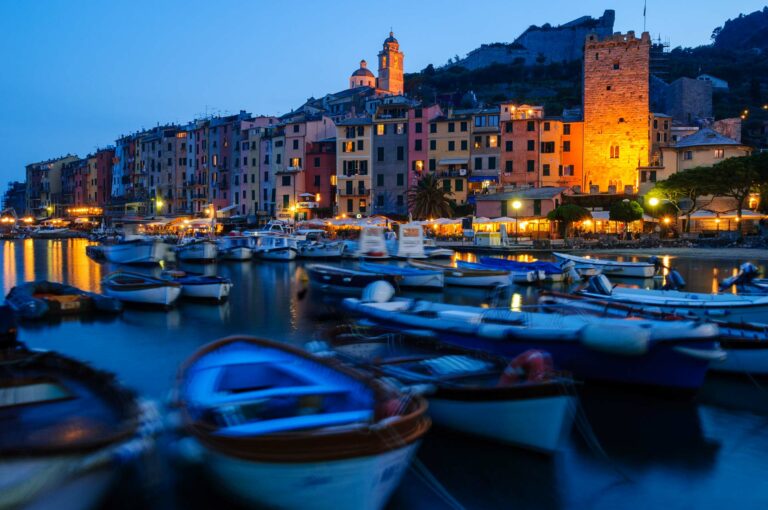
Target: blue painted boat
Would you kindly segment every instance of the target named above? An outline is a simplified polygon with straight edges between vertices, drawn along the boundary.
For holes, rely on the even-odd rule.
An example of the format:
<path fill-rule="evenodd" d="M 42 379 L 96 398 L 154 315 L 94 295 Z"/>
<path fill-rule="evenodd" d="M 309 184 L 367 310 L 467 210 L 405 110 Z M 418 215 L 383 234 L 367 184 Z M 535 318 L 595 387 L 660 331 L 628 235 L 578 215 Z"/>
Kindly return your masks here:
<path fill-rule="evenodd" d="M 202 463 L 219 484 L 244 501 L 262 507 L 290 509 L 381 509 L 405 472 L 420 440 L 429 428 L 426 402 L 419 396 L 405 396 L 381 382 L 331 359 L 319 357 L 287 344 L 246 337 L 233 337 L 214 342 L 202 348 L 185 363 L 179 375 L 177 390 L 184 428 L 201 449 Z"/>
<path fill-rule="evenodd" d="M 444 271 L 440 269 L 426 269 L 409 266 L 399 266 L 377 263 L 372 263 L 361 261 L 359 265 L 361 270 L 379 275 L 398 276 L 403 277 L 398 284 L 402 287 L 412 287 L 424 289 L 432 289 L 439 290 L 444 288 Z"/>
<path fill-rule="evenodd" d="M 6 302 L 21 319 L 39 319 L 57 316 L 91 313 L 119 313 L 122 309 L 122 304 L 119 300 L 95 293 L 84 291 L 76 287 L 56 282 L 44 281 L 36 281 L 21 284 L 13 287 L 6 297 Z"/>
<path fill-rule="evenodd" d="M 174 270 L 170 270 L 162 272 L 161 277 L 166 280 L 180 284 L 182 288 L 181 296 L 189 298 L 222 301 L 227 299 L 231 291 L 233 284 L 231 280 L 227 278 L 218 276 Z"/>
<path fill-rule="evenodd" d="M 451 305 L 420 300 L 400 299 L 378 302 L 347 298 L 343 303 L 345 307 L 381 327 L 411 336 L 429 338 L 452 345 L 479 350 L 512 358 L 530 349 L 544 350 L 551 354 L 557 368 L 570 371 L 579 379 L 662 387 L 680 390 L 696 390 L 703 382 L 709 363 L 724 356 L 717 342 L 719 332 L 716 325 L 691 321 L 670 322 L 649 320 L 631 320 L 538 312 L 518 312 L 505 309 L 486 309 L 478 307 Z"/>
<path fill-rule="evenodd" d="M 489 266 L 482 264 L 469 262 L 458 260 L 456 263 L 457 268 L 478 271 L 502 271 L 508 273 L 509 283 L 524 284 L 532 284 L 539 280 L 541 275 L 536 271 L 528 270 L 514 270 L 493 266 Z"/>
<path fill-rule="evenodd" d="M 524 262 L 493 257 L 484 256 L 479 258 L 479 262 L 483 265 L 493 267 L 505 268 L 514 271 L 530 271 L 543 272 L 546 280 L 554 282 L 562 281 L 564 277 L 564 271 L 559 265 L 551 262 L 543 261 Z"/>

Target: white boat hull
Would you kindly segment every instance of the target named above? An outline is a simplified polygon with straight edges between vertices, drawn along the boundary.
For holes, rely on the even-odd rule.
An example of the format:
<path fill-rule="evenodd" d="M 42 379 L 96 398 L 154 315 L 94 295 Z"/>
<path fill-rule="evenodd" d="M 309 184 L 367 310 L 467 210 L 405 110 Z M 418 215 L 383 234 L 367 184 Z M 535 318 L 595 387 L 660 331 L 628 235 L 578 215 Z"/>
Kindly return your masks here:
<path fill-rule="evenodd" d="M 552 452 L 558 449 L 565 435 L 570 432 L 576 409 L 575 398 L 567 396 L 550 397 L 512 400 L 486 401 L 461 401 L 429 398 L 429 413 L 435 423 L 458 431 L 544 452 Z"/>
<path fill-rule="evenodd" d="M 227 456 L 209 451 L 205 459 L 206 467 L 215 479 L 232 494 L 249 504 L 284 509 L 309 510 L 377 510 L 383 508 L 403 476 L 418 445 L 414 443 L 403 448 L 386 452 L 378 455 L 333 461 L 306 463 L 286 463 L 254 462 Z"/>
<path fill-rule="evenodd" d="M 468 287 L 495 287 L 501 285 L 506 285 L 510 283 L 510 276 L 506 275 L 474 276 L 457 276 L 446 274 L 445 277 L 445 283 L 448 285 Z"/>
<path fill-rule="evenodd" d="M 576 270 L 587 268 L 593 268 L 609 276 L 615 276 L 631 278 L 652 278 L 657 270 L 653 264 L 645 263 L 640 263 L 622 262 L 600 259 L 589 259 L 582 257 L 557 253 L 553 254 L 560 262 L 570 261 L 574 262 Z"/>
<path fill-rule="evenodd" d="M 183 284 L 181 295 L 185 297 L 197 299 L 210 299 L 222 301 L 228 298 L 232 287 L 232 283 L 223 282 L 218 283 L 200 284 Z"/>
<path fill-rule="evenodd" d="M 96 507 L 116 481 L 117 467 L 109 465 L 83 473 L 71 474 L 84 459 L 83 455 L 67 455 L 56 457 L 45 457 L 0 461 L 0 508 L 8 508 L 30 510 L 46 510 L 54 507 L 58 510 L 85 510 Z"/>
<path fill-rule="evenodd" d="M 138 290 L 116 290 L 107 286 L 103 289 L 105 295 L 127 302 L 146 304 L 150 304 L 166 306 L 172 306 L 181 294 L 182 290 L 181 286 L 161 286 Z"/>
<path fill-rule="evenodd" d="M 216 244 L 211 242 L 204 242 L 200 243 L 191 243 L 177 247 L 177 256 L 178 260 L 183 261 L 213 260 L 216 258 L 218 250 Z"/>
<path fill-rule="evenodd" d="M 246 260 L 251 260 L 253 257 L 253 252 L 251 248 L 245 247 L 236 247 L 221 251 L 220 252 L 221 258 L 227 260 L 235 260 L 239 261 Z"/>
<path fill-rule="evenodd" d="M 292 247 L 284 247 L 265 250 L 259 250 L 255 252 L 255 255 L 262 260 L 270 260 L 287 261 L 294 260 L 297 256 L 297 250 Z"/>
<path fill-rule="evenodd" d="M 433 288 L 436 289 L 442 289 L 445 285 L 445 280 L 444 275 L 438 272 L 432 274 L 418 275 L 403 275 L 400 285 L 406 287 Z"/>
<path fill-rule="evenodd" d="M 337 258 L 343 257 L 344 249 L 344 245 L 340 243 L 339 244 L 300 246 L 298 255 L 302 258 L 318 259 Z"/>
<path fill-rule="evenodd" d="M 165 250 L 162 243 L 149 241 L 141 243 L 121 243 L 110 245 L 102 245 L 100 250 L 105 260 L 109 262 L 121 264 L 156 264 L 162 261 Z"/>

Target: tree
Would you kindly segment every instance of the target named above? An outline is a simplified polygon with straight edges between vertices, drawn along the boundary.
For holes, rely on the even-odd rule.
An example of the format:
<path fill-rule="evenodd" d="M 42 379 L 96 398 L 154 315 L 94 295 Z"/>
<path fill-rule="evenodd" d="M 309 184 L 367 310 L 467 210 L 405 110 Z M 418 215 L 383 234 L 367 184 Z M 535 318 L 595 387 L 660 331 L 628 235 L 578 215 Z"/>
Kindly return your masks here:
<path fill-rule="evenodd" d="M 568 235 L 569 226 L 575 222 L 584 220 L 592 217 L 591 212 L 584 208 L 574 204 L 563 204 L 548 213 L 547 217 L 549 221 L 556 221 L 559 223 L 561 236 L 565 239 Z"/>
<path fill-rule="evenodd" d="M 638 202 L 629 200 L 623 200 L 621 201 L 612 203 L 609 210 L 609 219 L 612 221 L 624 222 L 624 230 L 626 231 L 628 223 L 642 219 L 644 211 L 642 207 Z"/>
<path fill-rule="evenodd" d="M 711 167 L 697 167 L 673 173 L 667 180 L 657 182 L 649 194 L 665 201 L 676 209 L 679 214 L 686 216 L 685 232 L 690 230 L 691 216 L 694 212 L 704 208 L 712 202 L 713 184 L 710 177 L 712 171 Z M 698 199 L 709 195 L 709 200 L 702 201 Z"/>
<path fill-rule="evenodd" d="M 415 219 L 422 219 L 448 217 L 451 215 L 451 202 L 450 197 L 453 193 L 444 189 L 435 175 L 430 173 L 421 178 L 413 189 L 409 190 L 408 195 L 408 202 L 409 208 Z"/>
<path fill-rule="evenodd" d="M 762 173 L 761 169 L 765 159 L 762 155 L 755 155 L 725 159 L 713 166 L 710 176 L 714 195 L 733 199 L 736 204 L 739 237 L 743 236 L 742 225 L 742 212 L 751 193 L 757 190 L 761 182 Z"/>

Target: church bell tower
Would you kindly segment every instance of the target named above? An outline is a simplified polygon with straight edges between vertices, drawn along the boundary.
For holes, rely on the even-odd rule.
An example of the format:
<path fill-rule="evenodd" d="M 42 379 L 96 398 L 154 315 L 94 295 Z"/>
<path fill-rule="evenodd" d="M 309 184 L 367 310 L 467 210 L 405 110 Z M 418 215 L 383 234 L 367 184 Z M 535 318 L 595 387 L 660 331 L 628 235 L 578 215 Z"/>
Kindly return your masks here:
<path fill-rule="evenodd" d="M 378 89 L 388 92 L 393 95 L 399 95 L 403 94 L 404 87 L 403 68 L 403 53 L 399 51 L 399 43 L 394 37 L 393 32 L 390 32 L 389 37 L 384 41 L 383 48 L 378 55 Z"/>

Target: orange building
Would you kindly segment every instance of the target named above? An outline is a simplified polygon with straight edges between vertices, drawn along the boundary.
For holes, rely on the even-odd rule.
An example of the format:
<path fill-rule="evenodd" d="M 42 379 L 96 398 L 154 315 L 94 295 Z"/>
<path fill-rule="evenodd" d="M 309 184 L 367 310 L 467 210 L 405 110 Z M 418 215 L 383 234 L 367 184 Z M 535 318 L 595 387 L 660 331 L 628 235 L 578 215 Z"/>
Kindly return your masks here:
<path fill-rule="evenodd" d="M 651 136 L 649 126 L 649 56 L 651 41 L 647 31 L 638 39 L 631 30 L 626 35 L 620 34 L 609 36 L 601 40 L 594 34 L 588 35 L 585 46 L 583 75 L 584 79 L 584 181 L 586 186 L 599 186 L 600 191 L 624 192 L 627 187 L 637 188 L 637 168 L 648 166 Z"/>

